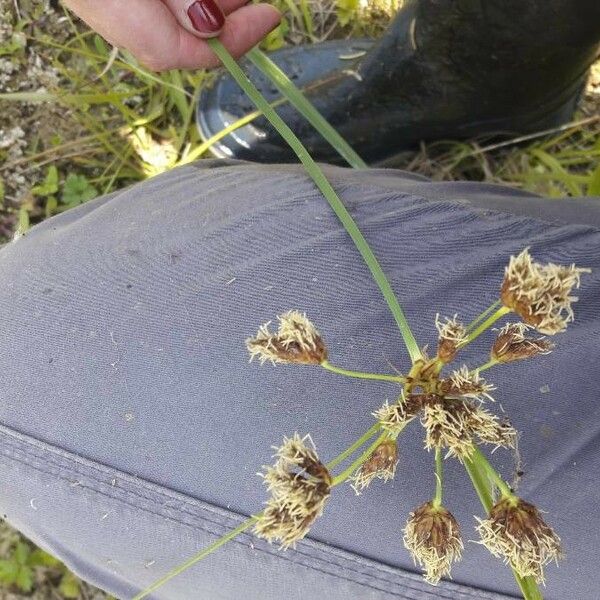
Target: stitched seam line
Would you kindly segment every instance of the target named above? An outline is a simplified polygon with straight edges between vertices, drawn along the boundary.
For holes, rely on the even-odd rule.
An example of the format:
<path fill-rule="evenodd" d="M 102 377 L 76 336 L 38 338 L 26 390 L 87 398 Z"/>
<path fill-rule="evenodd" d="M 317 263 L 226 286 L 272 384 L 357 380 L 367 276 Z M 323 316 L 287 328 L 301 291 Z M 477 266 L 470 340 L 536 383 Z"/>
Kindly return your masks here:
<path fill-rule="evenodd" d="M 102 469 L 74 461 L 65 456 L 58 457 L 64 462 L 77 464 L 78 470 L 67 467 L 54 457 L 49 460 L 47 456 L 40 456 L 23 448 L 23 442 L 17 443 L 5 440 L 1 446 L 11 448 L 16 455 L 4 454 L 9 458 L 46 474 L 56 476 L 73 484 L 73 479 L 63 472 L 67 470 L 84 476 L 95 483 L 107 488 L 112 493 L 107 493 L 92 485 L 79 482 L 80 487 L 95 493 L 164 519 L 175 522 L 191 529 L 199 529 L 214 536 L 220 534 L 199 524 L 186 522 L 171 515 L 158 512 L 150 507 L 142 506 L 135 502 L 135 498 L 144 500 L 152 505 L 157 505 L 156 500 L 145 495 L 118 487 L 112 487 L 109 483 L 91 475 L 90 471 L 102 472 Z M 323 563 L 335 569 L 344 569 L 359 576 L 419 593 L 435 593 L 427 587 L 412 587 L 409 583 L 418 585 L 418 582 L 398 574 L 396 578 L 401 577 L 403 581 L 394 581 L 382 576 L 383 575 L 393 576 L 389 567 L 387 572 L 382 566 L 375 564 L 362 564 L 363 568 L 378 571 L 381 575 L 374 575 L 334 561 L 335 553 L 325 548 L 316 548 L 311 548 L 320 554 L 328 554 L 332 558 L 326 558 L 295 549 L 294 553 L 312 561 Z M 255 549 L 275 557 L 329 574 L 329 575 L 371 587 L 371 585 L 332 573 L 283 555 L 282 553 L 264 548 L 258 548 L 254 545 Z M 456 591 L 464 597 L 482 598 L 483 590 L 462 589 L 458 584 L 447 584 L 456 590 L 447 590 L 452 596 L 441 595 L 442 590 L 435 590 L 436 596 L 429 596 L 445 600 L 456 600 Z M 221 528 L 228 528 L 226 524 L 205 517 L 185 509 L 185 499 L 176 498 L 183 506 L 169 506 L 167 510 L 173 510 L 195 520 L 202 520 Z M 338 560 L 357 563 L 361 562 L 358 558 L 350 556 L 337 556 Z M 176 500 L 172 495 L 162 493 L 158 490 L 151 490 L 158 496 Z M 204 507 L 190 503 L 189 505 L 202 512 L 212 513 Z M 221 515 L 215 510 L 212 514 L 217 515 L 221 518 L 232 520 L 231 516 Z M 50 471 L 46 468 L 49 464 L 59 471 L 58 473 Z M 509 598 L 495 594 L 490 598 Z M 134 485 L 121 477 L 120 481 Z M 248 546 L 239 539 L 237 543 Z M 120 474 L 115 470 L 118 481 Z M 26 458 L 20 458 L 17 454 L 21 454 Z M 381 590 L 390 593 L 386 588 Z M 133 499 L 127 499 L 128 495 Z"/>
<path fill-rule="evenodd" d="M 357 579 L 350 578 L 339 573 L 326 570 L 308 562 L 293 559 L 283 553 L 274 552 L 266 548 L 259 547 L 254 542 L 253 550 L 284 560 L 293 564 L 302 566 L 337 578 L 396 596 L 406 598 L 386 588 L 379 588 L 366 581 L 360 581 L 359 578 L 371 579 L 378 583 L 390 585 L 400 588 L 402 592 L 415 592 L 419 594 L 426 593 L 424 589 L 409 586 L 405 581 L 392 581 L 383 577 L 374 575 L 349 567 L 341 565 L 334 561 L 301 552 L 296 548 L 293 553 L 317 562 L 325 564 L 335 569 L 341 569 L 357 575 Z M 173 522 L 194 531 L 199 530 L 214 536 L 221 536 L 227 529 L 227 525 L 201 517 L 196 517 L 219 527 L 221 531 L 198 524 L 193 524 L 182 520 L 170 515 L 163 514 L 149 508 L 138 505 L 105 493 L 89 485 L 80 483 L 79 488 L 124 504 L 133 509 L 140 510 L 167 521 Z M 47 475 L 51 475 L 68 482 L 72 480 L 60 473 L 52 472 L 45 469 L 40 465 L 36 465 L 26 459 L 4 454 L 7 458 Z M 250 544 L 242 542 L 242 537 L 252 537 L 247 535 L 243 535 L 231 541 L 243 547 L 248 547 Z M 444 600 L 457 600 L 456 596 L 448 596 L 439 594 L 437 589 L 435 599 Z M 466 597 L 460 590 L 461 597 Z M 189 512 L 184 514 L 192 516 Z M 472 594 L 468 590 L 469 597 Z"/>

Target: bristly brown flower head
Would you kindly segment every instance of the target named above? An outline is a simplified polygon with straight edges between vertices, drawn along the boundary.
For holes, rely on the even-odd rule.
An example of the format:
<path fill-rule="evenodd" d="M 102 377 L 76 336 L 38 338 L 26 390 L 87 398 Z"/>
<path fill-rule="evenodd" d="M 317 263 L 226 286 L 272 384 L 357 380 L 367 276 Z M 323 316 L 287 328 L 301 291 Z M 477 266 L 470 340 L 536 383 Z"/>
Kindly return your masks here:
<path fill-rule="evenodd" d="M 313 447 L 307 445 L 307 440 L 312 444 L 309 437 L 302 438 L 297 433 L 291 438 L 286 438 L 276 454 L 277 460 L 273 466 L 266 466 L 263 477 L 271 496 L 262 515 L 255 526 L 255 533 L 270 542 L 279 541 L 284 549 L 293 546 L 295 542 L 305 537 L 314 521 L 322 514 L 325 504 L 330 494 L 332 479 L 326 467 L 319 459 Z"/>
<path fill-rule="evenodd" d="M 425 570 L 424 577 L 431 584 L 437 584 L 443 576 L 449 576 L 452 563 L 460 560 L 463 548 L 459 526 L 452 514 L 442 506 L 437 507 L 430 502 L 420 505 L 410 516 L 404 530 L 404 544 L 411 554 L 415 563 L 421 565 Z"/>
<path fill-rule="evenodd" d="M 448 379 L 444 379 L 439 382 L 439 390 L 442 395 L 471 398 L 481 401 L 488 400 L 494 400 L 490 394 L 495 388 L 493 385 L 489 384 L 481 377 L 477 371 L 470 371 L 466 366 L 462 366 L 459 370 L 455 370 Z"/>
<path fill-rule="evenodd" d="M 384 404 L 372 414 L 379 422 L 382 429 L 391 433 L 396 434 L 400 432 L 411 419 L 415 418 L 423 406 L 425 399 L 425 395 L 415 395 L 411 394 L 406 397 L 402 394 L 396 403 L 390 404 L 386 400 Z"/>
<path fill-rule="evenodd" d="M 393 440 L 385 440 L 376 448 L 370 456 L 350 479 L 352 487 L 358 495 L 371 484 L 374 479 L 380 479 L 386 482 L 394 478 L 398 459 L 398 451 L 396 442 Z"/>
<path fill-rule="evenodd" d="M 290 311 L 278 317 L 279 325 L 277 333 L 271 334 L 268 328 L 269 323 L 261 326 L 256 336 L 245 341 L 250 354 L 251 359 L 257 356 L 262 364 L 268 360 L 274 363 L 293 363 L 318 365 L 327 359 L 327 350 L 319 332 L 312 323 L 305 315 L 297 311 Z"/>
<path fill-rule="evenodd" d="M 437 401 L 428 403 L 424 407 L 421 423 L 425 430 L 425 448 L 429 450 L 437 448 L 447 449 L 447 457 L 456 457 L 461 461 L 470 455 L 474 446 L 472 433 L 469 428 L 465 416 L 466 403 L 460 400 L 445 400 L 440 397 Z"/>
<path fill-rule="evenodd" d="M 579 287 L 581 275 L 591 270 L 570 266 L 555 265 L 551 263 L 545 264 L 534 262 L 527 248 L 516 257 L 512 256 L 506 269 L 501 291 L 501 299 L 504 305 L 514 311 L 528 324 L 536 328 L 540 333 L 552 335 L 563 331 L 574 318 L 572 303 L 578 299 L 571 295 L 572 290 Z"/>
<path fill-rule="evenodd" d="M 447 457 L 456 457 L 461 461 L 470 455 L 476 443 L 487 443 L 492 444 L 496 447 L 515 448 L 517 439 L 517 432 L 507 423 L 500 422 L 498 418 L 481 407 L 477 401 L 468 398 L 448 399 L 437 397 L 437 401 L 430 401 L 424 405 L 421 422 L 426 432 L 425 441 L 425 448 L 429 450 L 437 448 L 447 449 Z"/>
<path fill-rule="evenodd" d="M 461 401 L 465 407 L 465 416 L 466 426 L 474 437 L 475 435 L 481 443 L 489 444 L 494 446 L 492 452 L 500 447 L 511 449 L 516 449 L 518 438 L 518 432 L 506 419 L 502 420 L 482 407 L 471 401 Z"/>
<path fill-rule="evenodd" d="M 465 326 L 457 320 L 457 314 L 451 319 L 446 317 L 444 322 L 441 321 L 439 313 L 437 314 L 435 324 L 439 334 L 437 356 L 442 362 L 447 363 L 453 360 L 461 344 L 466 343 L 467 336 Z"/>
<path fill-rule="evenodd" d="M 554 348 L 554 344 L 542 337 L 538 338 L 527 337 L 526 334 L 529 329 L 533 329 L 533 327 L 524 323 L 509 323 L 500 330 L 492 348 L 491 354 L 491 358 L 501 363 L 505 363 L 517 361 L 533 357 L 539 355 L 549 354 Z"/>
<path fill-rule="evenodd" d="M 479 524 L 476 529 L 481 537 L 481 542 L 493 555 L 501 558 L 515 570 L 522 577 L 532 576 L 538 583 L 544 583 L 544 568 L 549 562 L 558 560 L 561 556 L 560 539 L 552 529 L 544 522 L 538 509 L 533 505 L 518 498 L 504 498 L 491 508 L 489 518 L 484 520 L 478 518 Z"/>

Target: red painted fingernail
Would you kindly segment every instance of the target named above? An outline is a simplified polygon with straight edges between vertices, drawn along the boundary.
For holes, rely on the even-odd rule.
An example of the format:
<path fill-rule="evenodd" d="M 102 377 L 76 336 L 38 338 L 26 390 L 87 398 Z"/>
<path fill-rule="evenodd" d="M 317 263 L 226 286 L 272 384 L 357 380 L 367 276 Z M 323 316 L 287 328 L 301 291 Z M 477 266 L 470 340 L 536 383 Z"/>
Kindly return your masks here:
<path fill-rule="evenodd" d="M 188 7 L 187 13 L 193 27 L 199 32 L 205 34 L 210 34 L 219 32 L 223 28 L 225 21 L 225 16 L 217 3 L 213 0 L 198 0 Z"/>

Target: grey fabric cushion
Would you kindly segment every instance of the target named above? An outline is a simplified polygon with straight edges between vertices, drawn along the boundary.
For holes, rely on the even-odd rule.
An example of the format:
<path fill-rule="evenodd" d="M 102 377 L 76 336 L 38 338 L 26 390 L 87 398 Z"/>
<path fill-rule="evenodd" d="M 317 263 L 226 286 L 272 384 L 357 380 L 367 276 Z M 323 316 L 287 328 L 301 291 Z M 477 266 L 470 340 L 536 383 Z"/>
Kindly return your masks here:
<path fill-rule="evenodd" d="M 250 365 L 243 341 L 262 323 L 293 307 L 306 312 L 325 336 L 332 363 L 348 368 L 381 372 L 407 368 L 408 358 L 393 319 L 354 246 L 310 180 L 295 166 L 260 166 L 207 161 L 185 167 L 57 216 L 0 250 L 0 360 L 0 505 L 8 520 L 92 582 L 125 599 L 260 508 L 267 496 L 256 473 L 285 435 L 310 433 L 323 460 L 330 460 L 372 424 L 371 412 L 399 392 L 392 383 L 350 380 L 313 367 Z M 595 268 L 584 281 L 576 320 L 550 356 L 488 372 L 498 387 L 496 411 L 504 410 L 523 434 L 520 447 L 526 467 L 519 493 L 540 506 L 563 539 L 567 557 L 560 567 L 548 567 L 547 599 L 596 599 L 600 578 L 596 567 L 600 522 L 594 502 L 598 497 L 600 407 L 595 376 L 599 358 L 600 210 L 594 200 L 549 201 L 488 185 L 435 183 L 395 171 L 359 172 L 330 167 L 326 171 L 379 257 L 421 344 L 435 344 L 435 313 L 473 318 L 496 298 L 508 256 L 530 245 L 536 258 Z M 358 498 L 350 488 L 338 488 L 309 538 L 287 553 L 245 534 L 162 589 L 155 598 L 257 599 L 500 599 L 518 595 L 511 572 L 477 543 L 466 543 L 464 561 L 454 569 L 454 580 L 432 588 L 423 582 L 402 544 L 402 529 L 410 510 L 429 498 L 433 489 L 432 455 L 422 450 L 422 432 L 415 422 L 400 438 L 401 459 L 394 483 L 376 485 Z M 459 463 L 446 461 L 446 503 L 461 522 L 465 539 L 476 539 L 473 516 L 483 512 Z M 491 340 L 488 336 L 465 351 L 464 361 L 473 366 L 485 362 Z M 498 450 L 493 460 L 511 480 L 514 466 L 511 454 Z"/>

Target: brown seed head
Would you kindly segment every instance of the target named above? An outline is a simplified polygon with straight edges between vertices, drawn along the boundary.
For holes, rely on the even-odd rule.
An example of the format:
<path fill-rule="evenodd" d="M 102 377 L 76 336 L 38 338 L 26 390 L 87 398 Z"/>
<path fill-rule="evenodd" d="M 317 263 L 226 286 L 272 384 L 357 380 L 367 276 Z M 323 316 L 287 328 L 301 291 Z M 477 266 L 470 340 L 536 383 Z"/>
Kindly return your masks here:
<path fill-rule="evenodd" d="M 455 370 L 449 378 L 440 380 L 439 385 L 439 390 L 441 395 L 455 397 L 463 397 L 472 398 L 480 401 L 489 400 L 493 401 L 493 397 L 489 393 L 495 389 L 494 385 L 489 384 L 479 375 L 477 371 L 470 371 L 466 366 L 462 366 L 459 370 Z"/>
<path fill-rule="evenodd" d="M 541 264 L 533 261 L 527 248 L 516 257 L 512 256 L 506 270 L 500 293 L 503 304 L 515 312 L 528 324 L 536 328 L 540 333 L 552 335 L 563 331 L 574 318 L 572 303 L 578 299 L 571 295 L 572 290 L 580 286 L 580 278 L 583 273 L 590 273 L 589 269 L 579 268 L 574 265 L 566 266 L 551 264 Z"/>
<path fill-rule="evenodd" d="M 378 446 L 367 460 L 357 471 L 350 480 L 351 484 L 357 495 L 363 490 L 367 488 L 374 479 L 381 479 L 386 482 L 394 477 L 396 468 L 398 461 L 398 451 L 396 442 L 392 440 L 385 440 Z"/>
<path fill-rule="evenodd" d="M 318 330 L 303 314 L 297 311 L 290 311 L 278 317 L 279 325 L 277 333 L 271 334 L 268 328 L 269 323 L 261 326 L 256 336 L 246 340 L 246 345 L 250 353 L 251 359 L 257 356 L 262 364 L 268 360 L 274 363 L 320 364 L 327 359 L 327 350 Z"/>
<path fill-rule="evenodd" d="M 407 396 L 401 395 L 397 402 L 390 405 L 387 401 L 377 410 L 373 414 L 380 424 L 383 429 L 391 433 L 399 433 L 409 421 L 413 419 L 419 412 L 429 396 L 417 394 L 411 394 Z"/>
<path fill-rule="evenodd" d="M 276 454 L 277 460 L 273 466 L 266 466 L 263 477 L 271 496 L 262 515 L 255 526 L 255 533 L 270 542 L 279 541 L 283 549 L 292 546 L 307 534 L 312 524 L 322 513 L 326 502 L 330 494 L 332 479 L 326 467 L 319 459 L 313 447 L 309 447 L 306 442 L 311 440 L 308 436 L 301 438 L 296 434 L 291 438 L 286 438 Z"/>
<path fill-rule="evenodd" d="M 463 548 L 459 526 L 452 514 L 442 506 L 436 507 L 429 502 L 420 506 L 410 515 L 404 530 L 404 544 L 411 554 L 415 563 L 425 568 L 424 578 L 430 583 L 437 584 L 443 576 L 449 576 L 452 563 L 460 560 Z"/>
<path fill-rule="evenodd" d="M 461 461 L 470 455 L 473 449 L 473 437 L 467 423 L 468 405 L 466 401 L 458 400 L 445 400 L 439 396 L 438 401 L 429 403 L 424 406 L 421 423 L 425 430 L 425 448 L 429 450 L 437 448 L 447 449 L 447 457 L 456 457 Z"/>
<path fill-rule="evenodd" d="M 508 423 L 502 422 L 494 415 L 483 408 L 477 401 L 470 399 L 448 399 L 438 398 L 437 402 L 429 402 L 424 407 L 421 422 L 426 432 L 425 441 L 425 449 L 430 450 L 436 448 L 445 448 L 449 457 L 455 456 L 461 461 L 470 455 L 476 442 L 492 444 L 496 447 L 516 448 L 517 432 Z"/>
<path fill-rule="evenodd" d="M 480 442 L 492 445 L 495 447 L 492 451 L 499 447 L 514 449 L 516 448 L 518 437 L 518 433 L 506 419 L 502 420 L 476 403 L 468 402 L 463 403 L 468 406 L 466 418 L 466 425 L 472 435 L 477 437 Z"/>
<path fill-rule="evenodd" d="M 492 348 L 491 354 L 491 358 L 501 363 L 505 363 L 517 361 L 533 357 L 539 355 L 549 354 L 554 348 L 554 344 L 542 337 L 538 338 L 527 337 L 526 334 L 529 329 L 533 329 L 533 327 L 524 323 L 509 323 L 500 330 Z"/>
<path fill-rule="evenodd" d="M 539 511 L 535 506 L 520 499 L 503 498 L 491 510 L 488 519 L 478 519 L 479 523 L 477 530 L 481 538 L 481 542 L 493 555 L 501 558 L 523 577 L 532 576 L 539 583 L 544 583 L 544 568 L 549 562 L 558 560 L 561 556 L 560 539 L 552 529 L 544 522 Z"/>
<path fill-rule="evenodd" d="M 465 342 L 467 338 L 465 326 L 457 320 L 457 315 L 454 315 L 452 319 L 446 317 L 444 322 L 440 319 L 440 315 L 437 313 L 435 324 L 439 334 L 437 356 L 442 362 L 447 363 L 453 360 L 461 344 Z"/>

